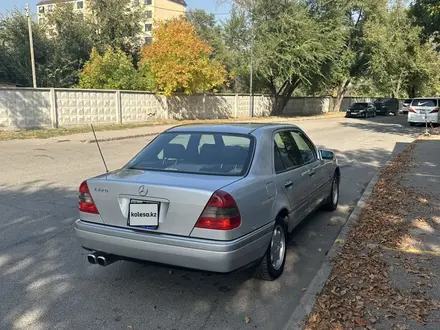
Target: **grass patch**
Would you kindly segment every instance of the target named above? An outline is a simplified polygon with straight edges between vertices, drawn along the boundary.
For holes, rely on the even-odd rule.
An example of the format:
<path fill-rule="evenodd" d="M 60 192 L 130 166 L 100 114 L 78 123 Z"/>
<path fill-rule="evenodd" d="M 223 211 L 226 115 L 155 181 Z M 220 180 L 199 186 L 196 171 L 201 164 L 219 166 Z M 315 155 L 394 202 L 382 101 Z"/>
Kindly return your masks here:
<path fill-rule="evenodd" d="M 239 122 L 277 122 L 298 121 L 323 118 L 339 118 L 344 116 L 345 112 L 337 112 L 311 116 L 293 117 L 285 117 L 279 116 L 251 118 L 239 118 L 208 120 L 159 120 L 139 123 L 123 124 L 98 124 L 94 125 L 95 131 L 107 131 L 124 130 L 145 127 L 164 125 L 201 124 L 199 123 L 208 124 L 230 123 Z M 63 127 L 56 129 L 42 129 L 12 130 L 0 130 L 0 141 L 23 139 L 46 139 L 54 137 L 65 136 L 74 134 L 89 133 L 91 132 L 90 125 L 82 125 L 84 126 L 67 127 Z"/>

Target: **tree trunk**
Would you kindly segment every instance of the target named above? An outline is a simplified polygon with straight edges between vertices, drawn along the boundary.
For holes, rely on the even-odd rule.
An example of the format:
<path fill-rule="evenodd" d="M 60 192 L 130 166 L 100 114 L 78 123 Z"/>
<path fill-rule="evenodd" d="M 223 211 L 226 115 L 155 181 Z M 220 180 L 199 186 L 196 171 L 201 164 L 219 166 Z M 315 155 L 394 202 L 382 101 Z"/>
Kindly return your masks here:
<path fill-rule="evenodd" d="M 336 102 L 333 105 L 332 112 L 339 112 L 341 109 L 341 107 L 345 94 L 350 83 L 350 79 L 347 79 L 342 83 L 338 89 L 336 98 Z"/>
<path fill-rule="evenodd" d="M 282 86 L 278 92 L 275 86 L 271 84 L 270 88 L 273 100 L 271 115 L 278 115 L 282 114 L 294 91 L 298 86 L 300 82 L 299 80 L 295 80 L 294 83 L 287 81 Z"/>

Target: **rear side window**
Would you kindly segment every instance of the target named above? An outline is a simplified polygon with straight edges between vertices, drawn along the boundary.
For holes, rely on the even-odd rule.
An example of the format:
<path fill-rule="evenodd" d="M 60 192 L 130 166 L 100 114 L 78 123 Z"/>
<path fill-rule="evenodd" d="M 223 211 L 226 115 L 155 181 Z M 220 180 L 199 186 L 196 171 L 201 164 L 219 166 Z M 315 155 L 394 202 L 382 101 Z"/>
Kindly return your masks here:
<path fill-rule="evenodd" d="M 412 103 L 412 106 L 423 107 L 437 107 L 438 104 L 438 100 L 436 99 L 414 99 Z"/>
<path fill-rule="evenodd" d="M 241 135 L 221 133 L 178 133 L 168 132 L 160 135 L 146 147 L 133 159 L 129 163 L 126 167 L 133 169 L 157 171 L 199 174 L 206 174 L 226 176 L 242 176 L 246 174 L 250 165 L 253 153 L 255 143 L 253 137 L 249 135 Z"/>

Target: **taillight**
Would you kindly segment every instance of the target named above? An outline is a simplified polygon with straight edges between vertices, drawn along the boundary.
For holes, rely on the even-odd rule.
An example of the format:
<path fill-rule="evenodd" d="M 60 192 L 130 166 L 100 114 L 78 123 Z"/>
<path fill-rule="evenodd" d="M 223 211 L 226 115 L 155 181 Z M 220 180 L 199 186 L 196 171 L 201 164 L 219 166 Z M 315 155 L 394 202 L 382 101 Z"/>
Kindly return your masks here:
<path fill-rule="evenodd" d="M 435 109 L 434 109 L 429 113 L 438 113 L 439 111 L 439 109 L 437 108 Z"/>
<path fill-rule="evenodd" d="M 217 230 L 231 230 L 239 227 L 241 223 L 241 216 L 237 204 L 231 195 L 223 191 L 219 190 L 212 195 L 205 208 L 194 227 L 199 228 Z"/>
<path fill-rule="evenodd" d="M 409 111 L 409 112 L 414 113 L 416 113 L 414 109 L 410 108 Z"/>
<path fill-rule="evenodd" d="M 94 214 L 99 214 L 99 212 L 95 204 L 91 195 L 86 181 L 85 181 L 81 183 L 79 190 L 79 211 L 82 212 Z"/>

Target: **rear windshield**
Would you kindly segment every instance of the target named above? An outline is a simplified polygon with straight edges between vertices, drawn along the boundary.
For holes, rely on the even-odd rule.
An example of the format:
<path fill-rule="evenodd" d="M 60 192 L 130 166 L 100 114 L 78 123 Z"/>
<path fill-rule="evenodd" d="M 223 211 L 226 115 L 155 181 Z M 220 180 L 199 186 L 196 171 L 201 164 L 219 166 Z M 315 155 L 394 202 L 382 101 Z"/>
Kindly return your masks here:
<path fill-rule="evenodd" d="M 254 138 L 249 135 L 245 135 L 218 133 L 180 133 L 168 132 L 160 135 L 139 153 L 126 167 L 133 169 L 200 174 L 205 174 L 227 176 L 243 176 L 247 173 L 252 157 L 254 145 Z"/>
<path fill-rule="evenodd" d="M 425 107 L 437 107 L 438 101 L 437 99 L 414 99 L 412 103 L 412 106 Z"/>
<path fill-rule="evenodd" d="M 368 107 L 368 103 L 356 103 L 352 105 L 351 104 L 350 109 L 355 110 L 359 110 L 364 109 Z"/>

